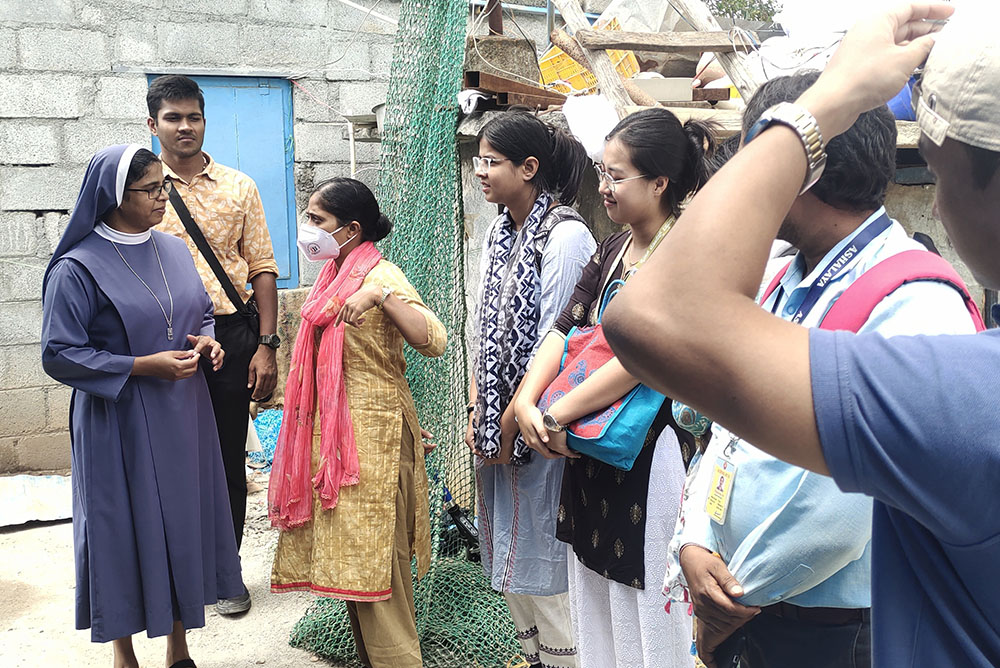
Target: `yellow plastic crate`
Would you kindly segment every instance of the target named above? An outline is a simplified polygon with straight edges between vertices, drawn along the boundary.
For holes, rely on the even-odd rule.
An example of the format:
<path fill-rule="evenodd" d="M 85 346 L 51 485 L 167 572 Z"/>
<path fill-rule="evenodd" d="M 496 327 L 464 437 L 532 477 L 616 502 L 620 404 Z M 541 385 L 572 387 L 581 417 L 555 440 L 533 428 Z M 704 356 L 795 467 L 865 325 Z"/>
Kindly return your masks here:
<path fill-rule="evenodd" d="M 596 91 L 598 84 L 593 74 L 579 64 L 558 47 L 553 46 L 540 59 L 541 84 L 565 94 L 588 94 Z M 630 78 L 640 70 L 637 59 L 632 51 L 618 50 L 609 50 L 607 52 L 618 72 L 625 78 Z M 594 29 L 609 30 L 622 30 L 616 17 L 609 22 L 600 22 L 594 25 Z"/>

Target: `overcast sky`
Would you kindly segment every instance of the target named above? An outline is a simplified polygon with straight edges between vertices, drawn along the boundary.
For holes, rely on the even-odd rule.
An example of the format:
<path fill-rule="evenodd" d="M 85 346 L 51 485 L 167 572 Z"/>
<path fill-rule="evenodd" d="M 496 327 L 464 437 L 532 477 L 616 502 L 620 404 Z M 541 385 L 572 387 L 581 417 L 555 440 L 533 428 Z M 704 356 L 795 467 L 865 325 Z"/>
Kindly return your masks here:
<path fill-rule="evenodd" d="M 781 0 L 784 9 L 775 17 L 792 36 L 796 31 L 828 33 L 847 29 L 860 17 L 870 11 L 883 7 L 889 7 L 899 4 L 899 0 Z M 994 7 L 999 4 L 996 0 L 953 0 L 956 7 L 981 5 Z"/>

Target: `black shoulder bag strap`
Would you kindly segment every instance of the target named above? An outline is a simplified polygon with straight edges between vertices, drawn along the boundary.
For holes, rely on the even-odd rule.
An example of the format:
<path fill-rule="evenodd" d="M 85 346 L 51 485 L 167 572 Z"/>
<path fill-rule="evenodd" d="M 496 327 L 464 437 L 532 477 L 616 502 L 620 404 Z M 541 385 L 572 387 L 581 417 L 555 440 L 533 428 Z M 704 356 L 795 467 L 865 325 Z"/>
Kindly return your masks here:
<path fill-rule="evenodd" d="M 177 189 L 172 187 L 168 195 L 171 204 L 177 213 L 179 218 L 200 252 L 207 262 L 238 313 L 249 318 L 254 318 L 253 309 L 247 304 L 243 302 L 231 280 L 223 269 L 219 260 L 202 232 L 190 213 Z"/>

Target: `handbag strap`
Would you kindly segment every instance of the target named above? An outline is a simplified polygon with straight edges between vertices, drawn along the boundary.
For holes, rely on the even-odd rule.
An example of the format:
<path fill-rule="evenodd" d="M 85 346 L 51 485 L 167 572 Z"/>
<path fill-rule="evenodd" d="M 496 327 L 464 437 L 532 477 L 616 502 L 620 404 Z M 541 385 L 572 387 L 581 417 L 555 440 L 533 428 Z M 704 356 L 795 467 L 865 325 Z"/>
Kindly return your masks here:
<path fill-rule="evenodd" d="M 601 322 L 605 308 L 612 298 L 624 287 L 626 280 L 640 268 L 649 258 L 676 222 L 675 218 L 671 215 L 664 222 L 654 236 L 641 259 L 628 271 L 624 273 L 622 278 L 610 281 L 605 285 L 601 302 L 598 313 L 597 323 Z M 627 241 L 619 253 L 619 262 L 625 263 L 624 253 L 628 245 Z"/>
<path fill-rule="evenodd" d="M 621 288 L 624 287 L 625 283 L 622 279 L 615 279 L 608 284 L 605 288 L 598 314 L 597 323 L 601 323 L 604 311 L 612 298 L 617 295 Z"/>
<path fill-rule="evenodd" d="M 232 281 L 226 273 L 214 251 L 190 213 L 177 189 L 171 188 L 168 195 L 170 202 L 187 232 L 204 258 L 208 263 L 227 296 L 239 313 L 243 315 L 250 315 L 249 310 L 239 295 Z"/>

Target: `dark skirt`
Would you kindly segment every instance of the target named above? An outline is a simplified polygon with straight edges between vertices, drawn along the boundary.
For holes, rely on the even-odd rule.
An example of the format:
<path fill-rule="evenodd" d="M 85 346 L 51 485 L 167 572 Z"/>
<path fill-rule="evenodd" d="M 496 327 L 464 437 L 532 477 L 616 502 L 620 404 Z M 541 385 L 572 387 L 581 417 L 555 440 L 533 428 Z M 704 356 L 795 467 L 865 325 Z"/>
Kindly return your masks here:
<path fill-rule="evenodd" d="M 625 471 L 584 455 L 577 459 L 566 459 L 557 518 L 557 539 L 571 545 L 579 561 L 592 570 L 616 582 L 639 589 L 645 589 L 645 542 L 646 510 L 651 468 L 657 437 L 664 428 L 673 427 L 678 434 L 686 467 L 693 452 L 693 443 L 689 433 L 676 427 L 671 414 L 671 401 L 668 397 L 647 434 L 644 445 L 631 470 Z"/>

